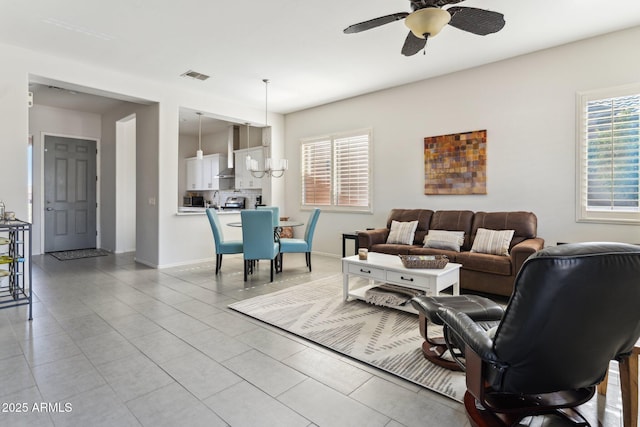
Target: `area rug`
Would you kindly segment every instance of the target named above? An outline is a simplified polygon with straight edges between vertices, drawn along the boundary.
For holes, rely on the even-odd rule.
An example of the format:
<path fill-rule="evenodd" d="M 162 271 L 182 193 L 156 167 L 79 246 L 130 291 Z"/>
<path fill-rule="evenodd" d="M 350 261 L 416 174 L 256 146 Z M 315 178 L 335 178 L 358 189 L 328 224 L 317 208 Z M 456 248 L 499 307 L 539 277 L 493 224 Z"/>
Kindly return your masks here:
<path fill-rule="evenodd" d="M 361 361 L 455 400 L 461 403 L 466 389 L 464 373 L 453 372 L 428 362 L 422 355 L 421 346 L 423 339 L 420 335 L 417 315 L 385 307 L 380 307 L 360 301 L 342 301 L 342 275 L 335 275 L 272 293 L 234 303 L 228 306 L 234 310 L 287 331 L 357 360 Z M 442 332 L 430 327 L 429 332 L 436 336 Z M 349 284 L 356 283 L 355 279 Z"/>
<path fill-rule="evenodd" d="M 105 250 L 101 249 L 97 249 L 85 249 L 65 251 L 49 252 L 48 254 L 52 256 L 61 261 L 73 260 L 78 259 L 96 257 L 105 256 L 109 254 L 109 252 Z"/>

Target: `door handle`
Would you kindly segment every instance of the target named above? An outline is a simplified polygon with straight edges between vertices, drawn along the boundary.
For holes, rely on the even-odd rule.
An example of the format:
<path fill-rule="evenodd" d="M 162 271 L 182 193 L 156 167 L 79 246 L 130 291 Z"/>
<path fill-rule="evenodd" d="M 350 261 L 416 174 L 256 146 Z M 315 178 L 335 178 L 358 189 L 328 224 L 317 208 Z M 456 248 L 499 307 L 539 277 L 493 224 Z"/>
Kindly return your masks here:
<path fill-rule="evenodd" d="M 49 211 L 53 211 L 54 209 L 55 208 L 47 207 L 46 210 Z"/>

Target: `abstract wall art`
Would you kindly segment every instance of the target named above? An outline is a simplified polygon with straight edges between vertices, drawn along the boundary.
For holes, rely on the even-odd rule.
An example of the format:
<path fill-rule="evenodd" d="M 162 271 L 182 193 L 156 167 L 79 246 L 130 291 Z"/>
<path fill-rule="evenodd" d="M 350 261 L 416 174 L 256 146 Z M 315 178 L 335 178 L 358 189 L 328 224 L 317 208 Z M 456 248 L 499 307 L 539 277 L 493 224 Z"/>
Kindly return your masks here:
<path fill-rule="evenodd" d="M 487 194 L 486 185 L 486 130 L 468 132 L 437 136 L 424 138 L 424 160 L 425 174 L 424 195 L 452 195 Z"/>

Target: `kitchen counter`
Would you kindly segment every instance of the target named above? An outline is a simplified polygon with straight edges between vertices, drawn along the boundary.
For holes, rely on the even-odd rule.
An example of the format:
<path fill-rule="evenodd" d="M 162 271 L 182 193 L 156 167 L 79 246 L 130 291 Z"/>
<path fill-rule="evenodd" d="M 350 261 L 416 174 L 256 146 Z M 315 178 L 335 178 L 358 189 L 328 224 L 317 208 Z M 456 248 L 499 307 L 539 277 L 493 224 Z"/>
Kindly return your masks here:
<path fill-rule="evenodd" d="M 211 256 L 210 252 L 213 247 L 213 239 L 211 239 L 211 234 L 209 222 L 204 208 L 192 207 L 179 207 L 174 216 L 181 218 L 176 220 L 176 225 L 180 231 L 180 235 L 185 235 L 192 236 L 198 242 L 193 244 L 199 247 L 200 254 L 195 259 L 204 259 Z M 242 229 L 237 227 L 231 227 L 226 225 L 232 222 L 237 222 L 241 221 L 240 210 L 224 210 L 217 210 L 219 222 L 224 230 L 223 233 L 226 240 L 242 240 Z M 208 241 L 206 245 L 202 244 L 202 240 Z"/>
<path fill-rule="evenodd" d="M 179 207 L 176 215 L 179 216 L 204 215 L 206 208 L 201 207 Z M 218 215 L 239 214 L 241 210 L 231 210 L 217 209 Z"/>

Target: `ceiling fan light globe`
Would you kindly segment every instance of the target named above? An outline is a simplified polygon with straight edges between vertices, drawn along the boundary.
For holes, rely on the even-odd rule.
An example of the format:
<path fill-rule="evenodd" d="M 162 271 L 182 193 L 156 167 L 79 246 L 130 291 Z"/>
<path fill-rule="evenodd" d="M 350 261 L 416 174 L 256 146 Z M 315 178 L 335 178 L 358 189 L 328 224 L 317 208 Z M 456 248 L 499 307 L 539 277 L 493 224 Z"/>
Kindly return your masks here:
<path fill-rule="evenodd" d="M 451 15 L 444 9 L 430 7 L 417 10 L 412 13 L 405 18 L 405 24 L 412 32 L 416 37 L 424 39 L 426 33 L 431 38 L 438 34 L 444 26 L 448 24 L 451 19 Z"/>

